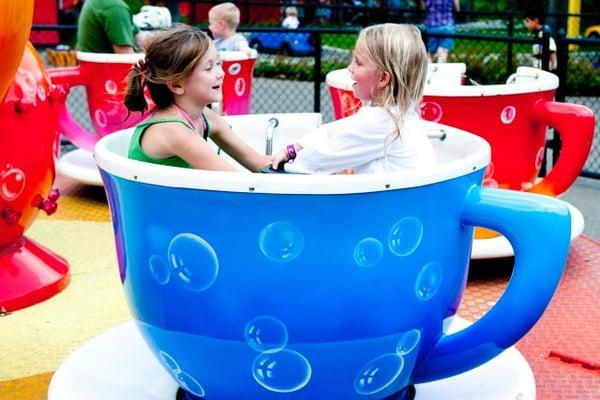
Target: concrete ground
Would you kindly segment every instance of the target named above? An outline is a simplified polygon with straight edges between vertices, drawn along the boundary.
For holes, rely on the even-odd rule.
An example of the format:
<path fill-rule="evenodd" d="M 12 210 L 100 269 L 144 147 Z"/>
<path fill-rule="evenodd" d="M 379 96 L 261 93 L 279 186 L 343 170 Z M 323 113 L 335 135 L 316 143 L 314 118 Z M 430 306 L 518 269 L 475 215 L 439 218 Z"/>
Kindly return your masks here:
<path fill-rule="evenodd" d="M 600 180 L 591 179 L 589 178 L 579 177 L 576 182 L 567 192 L 562 195 L 561 199 L 570 203 L 579 209 L 583 215 L 585 220 L 585 225 L 584 234 L 597 240 L 600 240 L 600 208 L 599 204 L 600 196 Z"/>

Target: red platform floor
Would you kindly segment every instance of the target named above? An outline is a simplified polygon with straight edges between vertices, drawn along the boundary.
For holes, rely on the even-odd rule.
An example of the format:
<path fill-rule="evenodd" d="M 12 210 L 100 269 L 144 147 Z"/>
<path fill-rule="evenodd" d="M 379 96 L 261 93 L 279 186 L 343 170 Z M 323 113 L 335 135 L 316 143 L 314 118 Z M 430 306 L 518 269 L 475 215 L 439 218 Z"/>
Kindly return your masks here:
<path fill-rule="evenodd" d="M 557 290 L 548 308 L 540 320 L 528 334 L 516 346 L 529 362 L 535 375 L 538 400 L 556 400 L 561 399 L 600 400 L 600 242 L 583 236 L 572 242 L 568 261 L 564 274 Z M 470 320 L 476 320 L 497 300 L 504 290 L 512 268 L 513 259 L 491 260 L 474 262 L 471 267 L 467 289 L 459 312 L 460 316 Z"/>

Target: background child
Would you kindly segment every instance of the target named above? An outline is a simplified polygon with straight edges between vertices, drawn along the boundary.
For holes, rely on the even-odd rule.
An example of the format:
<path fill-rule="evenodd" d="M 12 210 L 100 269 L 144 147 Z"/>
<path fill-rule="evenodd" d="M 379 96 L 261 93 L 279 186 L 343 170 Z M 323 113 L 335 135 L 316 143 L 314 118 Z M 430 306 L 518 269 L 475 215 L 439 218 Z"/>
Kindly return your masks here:
<path fill-rule="evenodd" d="M 130 0 L 86 0 L 83 4 L 78 20 L 77 37 L 77 49 L 84 52 L 103 53 L 134 53 L 143 38 L 139 35 L 139 29 L 133 24 L 132 16 L 140 10 L 140 4 L 136 8 Z"/>
<path fill-rule="evenodd" d="M 545 17 L 543 11 L 537 8 L 533 8 L 526 11 L 525 18 L 525 25 L 528 31 L 534 34 L 535 39 L 541 39 L 543 36 L 543 32 L 545 21 Z M 549 39 L 549 50 L 550 54 L 549 61 L 549 70 L 554 72 L 557 68 L 557 57 L 556 53 L 557 49 L 556 43 L 551 36 Z M 542 69 L 542 54 L 543 50 L 541 44 L 535 43 L 532 49 L 534 57 L 534 61 L 533 66 Z"/>
<path fill-rule="evenodd" d="M 298 18 L 298 13 L 296 7 L 290 6 L 285 8 L 285 13 L 286 17 L 285 18 L 282 22 L 282 26 L 283 28 L 292 29 L 297 29 L 300 23 L 299 19 Z"/>
<path fill-rule="evenodd" d="M 371 173 L 428 167 L 435 164 L 435 156 L 416 109 L 423 93 L 427 69 L 427 54 L 418 29 L 412 25 L 382 24 L 363 29 L 360 33 L 355 46 L 353 63 L 349 66 L 355 94 L 365 105 L 354 115 L 326 124 L 307 134 L 295 144 L 289 145 L 274 156 L 272 167 L 276 169 L 281 161 L 292 161 L 285 165 L 285 171 L 303 173 L 334 173 L 351 168 L 357 173 Z"/>
<path fill-rule="evenodd" d="M 209 24 L 209 28 L 211 32 L 218 51 L 248 51 L 249 47 L 247 40 L 242 34 L 235 32 L 240 22 L 240 10 L 236 5 L 230 2 L 226 2 L 217 5 L 211 8 L 208 14 Z"/>
<path fill-rule="evenodd" d="M 426 13 L 424 23 L 427 28 L 427 32 L 430 33 L 443 35 L 456 33 L 454 12 L 460 12 L 460 4 L 459 0 L 421 0 L 421 7 Z M 454 49 L 454 41 L 452 37 L 439 37 L 429 36 L 428 43 L 429 61 L 433 62 L 434 58 L 439 63 L 446 63 L 449 52 Z"/>
<path fill-rule="evenodd" d="M 130 112 L 144 112 L 149 108 L 143 93 L 146 86 L 156 106 L 150 117 L 136 127 L 129 147 L 129 157 L 137 160 L 166 165 L 214 170 L 235 171 L 234 167 L 218 156 L 206 141 L 208 137 L 246 168 L 254 171 L 271 162 L 271 158 L 258 153 L 233 134 L 232 130 L 222 117 L 205 106 L 222 100 L 221 88 L 224 75 L 214 43 L 205 33 L 194 27 L 182 25 L 167 31 L 160 32 L 148 40 L 145 61 L 138 62 L 128 77 L 128 87 L 124 102 Z"/>

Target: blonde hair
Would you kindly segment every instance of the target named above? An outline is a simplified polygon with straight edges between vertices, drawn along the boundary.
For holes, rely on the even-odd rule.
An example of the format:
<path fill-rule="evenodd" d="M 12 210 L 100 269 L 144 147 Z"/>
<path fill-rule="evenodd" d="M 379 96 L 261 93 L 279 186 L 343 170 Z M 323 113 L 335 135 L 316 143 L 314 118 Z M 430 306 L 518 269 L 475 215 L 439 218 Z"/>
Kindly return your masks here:
<path fill-rule="evenodd" d="M 372 26 L 362 29 L 356 43 L 356 47 L 361 49 L 380 70 L 387 72 L 390 76 L 390 81 L 383 90 L 379 105 L 390 114 L 396 127 L 390 136 L 392 140 L 399 138 L 403 120 L 409 109 L 417 106 L 423 94 L 427 71 L 427 52 L 419 30 L 416 26 L 403 24 L 386 23 Z"/>
<path fill-rule="evenodd" d="M 297 11 L 296 7 L 290 6 L 285 8 L 285 12 L 286 16 L 297 16 Z"/>
<path fill-rule="evenodd" d="M 138 62 L 132 69 L 127 78 L 127 89 L 124 100 L 125 105 L 130 112 L 138 111 L 145 112 L 148 107 L 144 94 L 144 88 L 147 87 L 153 101 L 158 109 L 165 109 L 174 103 L 174 97 L 167 85 L 169 83 L 182 81 L 190 77 L 197 64 L 209 48 L 211 41 L 207 34 L 195 27 L 187 25 L 179 25 L 174 28 L 157 33 L 149 38 L 146 47 L 145 59 Z"/>
<path fill-rule="evenodd" d="M 238 7 L 233 3 L 229 2 L 225 2 L 214 6 L 209 10 L 209 15 L 212 14 L 216 18 L 225 21 L 230 29 L 236 30 L 240 22 L 240 11 Z"/>

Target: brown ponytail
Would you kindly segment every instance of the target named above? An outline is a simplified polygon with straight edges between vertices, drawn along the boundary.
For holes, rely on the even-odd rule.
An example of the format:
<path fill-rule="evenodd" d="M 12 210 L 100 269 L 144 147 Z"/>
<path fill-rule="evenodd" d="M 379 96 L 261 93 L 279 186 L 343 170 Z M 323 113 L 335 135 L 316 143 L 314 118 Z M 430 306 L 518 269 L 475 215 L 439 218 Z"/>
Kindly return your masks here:
<path fill-rule="evenodd" d="M 143 72 L 137 64 L 129 73 L 127 77 L 127 90 L 124 99 L 124 104 L 130 112 L 139 112 L 143 113 L 147 111 L 148 105 L 144 95 L 144 89 Z"/>

